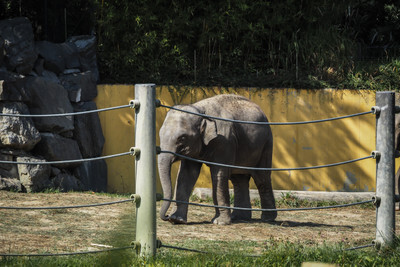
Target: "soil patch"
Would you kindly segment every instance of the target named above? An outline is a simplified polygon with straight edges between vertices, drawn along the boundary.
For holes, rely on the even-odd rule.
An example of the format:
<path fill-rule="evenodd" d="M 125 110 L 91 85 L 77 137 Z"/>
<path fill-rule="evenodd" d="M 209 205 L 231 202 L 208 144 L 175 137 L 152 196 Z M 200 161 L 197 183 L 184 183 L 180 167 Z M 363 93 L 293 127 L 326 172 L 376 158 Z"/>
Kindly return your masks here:
<path fill-rule="evenodd" d="M 253 219 L 249 221 L 241 221 L 225 226 L 213 225 L 210 221 L 214 215 L 214 208 L 189 207 L 188 224 L 184 225 L 173 225 L 157 218 L 157 236 L 164 244 L 173 245 L 180 245 L 189 240 L 242 241 L 250 241 L 259 243 L 261 248 L 267 246 L 270 242 L 281 241 L 297 242 L 312 245 L 326 243 L 344 243 L 347 247 L 370 244 L 375 238 L 375 209 L 356 206 L 339 209 L 309 211 L 279 212 L 275 223 L 265 223 L 260 220 L 260 212 L 253 212 Z M 106 206 L 76 209 L 54 210 L 10 210 L 0 209 L 0 253 L 32 253 L 82 251 L 101 249 L 97 244 L 110 245 L 109 241 L 110 235 L 121 235 L 130 236 L 126 239 L 134 240 L 134 216 L 135 208 L 133 203 L 125 203 Z M 100 203 L 121 200 L 126 198 L 107 195 L 84 193 L 69 193 L 29 194 L 0 191 L 0 206 L 56 206 L 79 205 L 93 203 Z M 396 229 L 400 228 L 400 213 L 396 211 Z M 400 234 L 398 229 L 395 234 Z"/>

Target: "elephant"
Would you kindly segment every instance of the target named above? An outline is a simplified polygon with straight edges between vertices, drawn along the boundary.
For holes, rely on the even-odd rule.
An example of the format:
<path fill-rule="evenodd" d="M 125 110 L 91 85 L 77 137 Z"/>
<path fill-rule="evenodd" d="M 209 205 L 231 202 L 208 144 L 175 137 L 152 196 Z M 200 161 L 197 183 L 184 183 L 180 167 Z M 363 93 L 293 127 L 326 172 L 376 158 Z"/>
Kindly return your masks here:
<path fill-rule="evenodd" d="M 193 104 L 176 106 L 174 107 L 191 113 L 187 113 L 173 109 L 169 110 L 159 132 L 161 151 L 168 151 L 188 157 L 206 161 L 211 173 L 212 187 L 212 196 L 214 205 L 226 207 L 230 205 L 230 201 L 228 180 L 232 181 L 234 192 L 234 207 L 251 208 L 249 192 L 249 181 L 252 176 L 258 189 L 262 208 L 267 209 L 275 209 L 275 200 L 272 188 L 270 170 L 250 170 L 212 165 L 211 162 L 240 166 L 260 168 L 271 168 L 273 148 L 273 138 L 270 126 L 266 124 L 246 124 L 219 120 L 214 117 L 245 121 L 268 122 L 267 118 L 259 106 L 242 96 L 230 94 L 223 94 L 201 100 Z M 158 157 L 158 167 L 160 179 L 165 199 L 172 199 L 171 165 L 177 161 L 181 161 L 177 177 L 174 196 L 177 201 L 189 201 L 190 195 L 197 180 L 203 163 L 196 162 L 172 153 L 161 153 Z M 245 210 L 232 210 L 225 208 L 215 208 L 215 215 L 211 222 L 215 224 L 224 225 L 231 224 L 232 220 L 251 220 L 251 211 Z M 188 204 L 175 203 L 174 208 L 170 215 L 166 214 L 172 202 L 164 201 L 160 210 L 161 219 L 176 224 L 187 224 Z M 277 216 L 277 211 L 263 211 L 261 217 L 262 221 L 274 221 Z"/>

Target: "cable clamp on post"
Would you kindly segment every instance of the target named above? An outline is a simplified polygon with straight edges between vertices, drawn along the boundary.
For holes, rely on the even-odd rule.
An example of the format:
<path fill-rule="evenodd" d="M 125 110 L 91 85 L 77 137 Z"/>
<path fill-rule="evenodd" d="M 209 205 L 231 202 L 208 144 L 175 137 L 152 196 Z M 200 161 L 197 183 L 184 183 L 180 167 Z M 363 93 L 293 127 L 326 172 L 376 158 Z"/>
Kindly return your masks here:
<path fill-rule="evenodd" d="M 133 200 L 133 203 L 139 204 L 141 199 L 140 195 L 136 194 L 131 194 L 130 198 Z"/>
<path fill-rule="evenodd" d="M 395 195 L 395 202 L 400 202 L 400 195 Z"/>
<path fill-rule="evenodd" d="M 135 249 L 137 254 L 139 255 L 140 253 L 141 247 L 141 243 L 138 241 L 133 241 L 132 240 L 131 245 L 133 248 L 134 249 Z"/>
<path fill-rule="evenodd" d="M 371 109 L 371 111 L 374 113 L 372 114 L 379 115 L 381 110 L 380 107 L 376 106 L 373 106 Z"/>
<path fill-rule="evenodd" d="M 130 155 L 135 156 L 139 156 L 140 154 L 140 149 L 136 147 L 131 147 L 130 150 Z"/>
<path fill-rule="evenodd" d="M 130 108 L 135 109 L 140 107 L 140 103 L 139 100 L 135 100 L 137 99 L 133 100 L 130 100 L 129 104 L 130 106 Z"/>
<path fill-rule="evenodd" d="M 379 160 L 381 156 L 381 153 L 378 151 L 372 151 L 371 155 L 372 155 L 373 158 Z"/>
<path fill-rule="evenodd" d="M 160 147 L 158 146 L 156 146 L 156 153 L 157 155 L 162 153 L 160 152 L 162 151 Z"/>
<path fill-rule="evenodd" d="M 375 240 L 373 240 L 372 243 L 373 246 L 374 244 L 374 248 L 377 250 L 380 250 L 381 246 L 381 243 L 379 241 Z"/>
<path fill-rule="evenodd" d="M 161 101 L 158 99 L 156 99 L 155 102 L 155 107 L 160 107 L 161 105 Z"/>
<path fill-rule="evenodd" d="M 162 247 L 162 243 L 160 239 L 156 239 L 156 248 L 161 248 Z"/>
<path fill-rule="evenodd" d="M 375 196 L 372 197 L 373 203 L 373 205 L 377 208 L 380 206 L 381 198 L 375 195 Z"/>
<path fill-rule="evenodd" d="M 163 195 L 159 193 L 156 193 L 156 201 L 158 202 L 162 200 L 163 199 Z"/>
<path fill-rule="evenodd" d="M 395 112 L 396 114 L 400 113 L 400 106 L 395 106 Z"/>

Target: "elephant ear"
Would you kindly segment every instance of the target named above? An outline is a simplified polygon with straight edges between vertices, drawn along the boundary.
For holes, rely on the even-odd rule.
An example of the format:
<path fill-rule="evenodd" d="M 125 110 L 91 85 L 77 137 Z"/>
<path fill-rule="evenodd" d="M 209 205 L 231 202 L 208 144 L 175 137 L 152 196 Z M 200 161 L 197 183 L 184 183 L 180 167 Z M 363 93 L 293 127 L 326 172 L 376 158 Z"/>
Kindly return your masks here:
<path fill-rule="evenodd" d="M 208 145 L 210 141 L 217 137 L 217 130 L 215 121 L 207 119 L 203 119 L 200 126 L 200 131 L 203 141 L 205 145 Z"/>

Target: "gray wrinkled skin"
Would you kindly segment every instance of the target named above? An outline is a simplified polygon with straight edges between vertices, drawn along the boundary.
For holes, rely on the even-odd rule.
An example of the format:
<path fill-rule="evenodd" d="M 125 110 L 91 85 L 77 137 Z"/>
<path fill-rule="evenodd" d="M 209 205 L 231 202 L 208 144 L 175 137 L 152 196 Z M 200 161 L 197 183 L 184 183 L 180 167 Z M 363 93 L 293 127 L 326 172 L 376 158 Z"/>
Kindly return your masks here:
<path fill-rule="evenodd" d="M 169 110 L 160 131 L 160 146 L 162 150 L 175 152 L 190 157 L 207 161 L 242 166 L 265 168 L 271 168 L 273 145 L 273 137 L 269 125 L 257 125 L 233 123 L 210 119 L 177 111 Z M 250 176 L 254 179 L 259 192 L 262 208 L 275 209 L 275 203 L 271 183 L 271 171 L 250 171 L 209 165 L 211 174 L 213 193 L 214 205 L 225 206 L 230 206 L 228 183 L 229 178 L 234 186 L 234 206 L 250 208 L 249 185 Z M 207 115 L 237 120 L 267 122 L 267 118 L 258 105 L 243 97 L 235 95 L 218 95 L 190 105 L 177 106 L 178 108 Z M 188 201 L 191 193 L 199 175 L 202 164 L 187 160 L 181 160 L 173 155 L 162 153 L 157 160 L 164 198 L 172 199 L 171 164 L 176 161 L 180 160 L 180 167 L 178 172 L 175 193 L 175 200 Z M 164 201 L 160 211 L 160 217 L 164 220 L 168 220 L 172 223 L 187 223 L 188 204 L 176 204 L 168 217 L 166 214 L 171 202 Z M 230 224 L 232 220 L 247 220 L 251 218 L 251 211 L 231 211 L 227 209 L 216 209 L 216 213 L 212 223 L 221 225 Z M 262 212 L 262 219 L 266 221 L 273 221 L 277 217 L 277 212 Z"/>

